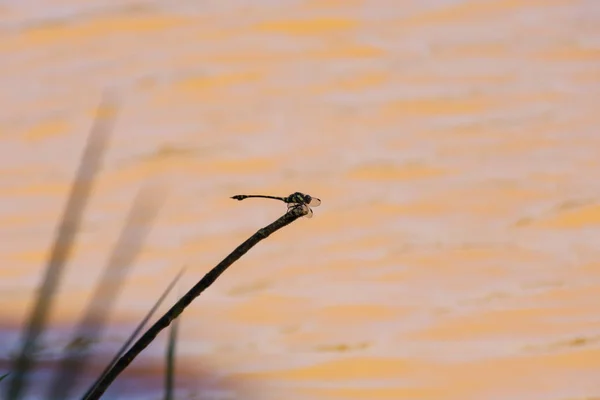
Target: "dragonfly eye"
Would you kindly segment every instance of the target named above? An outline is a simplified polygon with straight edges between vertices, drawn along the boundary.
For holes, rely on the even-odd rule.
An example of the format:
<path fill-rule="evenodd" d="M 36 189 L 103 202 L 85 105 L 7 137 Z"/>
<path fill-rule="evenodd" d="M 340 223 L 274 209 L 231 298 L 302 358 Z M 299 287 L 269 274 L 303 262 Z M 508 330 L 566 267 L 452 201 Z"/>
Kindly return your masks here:
<path fill-rule="evenodd" d="M 309 195 L 305 195 L 304 198 L 304 203 L 309 204 L 311 203 L 312 199 L 313 198 Z"/>

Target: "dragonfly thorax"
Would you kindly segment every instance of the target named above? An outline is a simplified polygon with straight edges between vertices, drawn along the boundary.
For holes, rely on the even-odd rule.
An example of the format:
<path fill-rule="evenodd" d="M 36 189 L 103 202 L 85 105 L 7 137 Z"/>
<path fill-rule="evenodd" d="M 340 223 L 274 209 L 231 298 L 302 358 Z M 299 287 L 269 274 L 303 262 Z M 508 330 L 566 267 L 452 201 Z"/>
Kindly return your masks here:
<path fill-rule="evenodd" d="M 300 192 L 296 192 L 287 197 L 286 202 L 291 203 L 304 204 L 308 204 L 310 203 L 312 199 L 310 195 L 307 195 Z"/>

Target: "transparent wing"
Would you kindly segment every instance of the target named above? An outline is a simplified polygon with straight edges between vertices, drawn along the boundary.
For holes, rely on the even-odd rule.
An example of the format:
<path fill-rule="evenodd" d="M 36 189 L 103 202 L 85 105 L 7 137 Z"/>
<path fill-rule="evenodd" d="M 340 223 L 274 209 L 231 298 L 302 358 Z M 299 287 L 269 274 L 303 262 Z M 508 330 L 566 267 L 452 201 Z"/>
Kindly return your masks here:
<path fill-rule="evenodd" d="M 310 207 L 309 207 L 305 204 L 293 204 L 288 206 L 288 212 L 292 210 L 293 209 L 298 208 L 307 213 L 303 216 L 310 219 L 313 215 L 313 213 Z"/>
<path fill-rule="evenodd" d="M 305 204 L 302 205 L 302 206 L 305 211 L 306 209 L 307 214 L 304 216 L 307 218 L 312 218 L 313 214 L 313 213 L 312 209 Z"/>
<path fill-rule="evenodd" d="M 321 200 L 317 198 L 313 197 L 312 196 L 310 203 L 308 203 L 311 207 L 315 207 L 320 205 L 321 204 Z"/>

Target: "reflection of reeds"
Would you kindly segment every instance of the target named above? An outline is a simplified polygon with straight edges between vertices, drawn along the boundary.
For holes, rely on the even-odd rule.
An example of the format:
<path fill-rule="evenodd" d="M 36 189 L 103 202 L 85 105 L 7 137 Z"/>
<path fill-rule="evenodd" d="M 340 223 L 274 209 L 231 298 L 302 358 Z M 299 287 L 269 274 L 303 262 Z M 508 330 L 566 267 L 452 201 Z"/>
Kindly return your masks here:
<path fill-rule="evenodd" d="M 85 369 L 90 351 L 90 346 L 77 346 L 78 343 L 88 343 L 93 345 L 101 335 L 105 324 L 129 270 L 142 245 L 143 241 L 158 210 L 162 191 L 145 189 L 139 192 L 132 206 L 127 219 L 90 302 L 81 319 L 68 346 L 74 351 L 67 351 L 53 379 L 48 398 L 59 400 L 68 398 L 68 394 L 75 385 L 78 377 Z"/>
<path fill-rule="evenodd" d="M 24 332 L 20 351 L 13 363 L 11 370 L 12 376 L 6 389 L 6 399 L 19 399 L 27 386 L 29 373 L 33 365 L 33 354 L 38 344 L 39 338 L 46 326 L 48 317 L 57 288 L 65 265 L 72 250 L 74 239 L 80 225 L 100 162 L 107 144 L 114 120 L 114 101 L 106 92 L 99 108 L 84 152 L 82 156 L 77 174 L 71 189 L 47 264 L 44 277 L 26 327 Z"/>

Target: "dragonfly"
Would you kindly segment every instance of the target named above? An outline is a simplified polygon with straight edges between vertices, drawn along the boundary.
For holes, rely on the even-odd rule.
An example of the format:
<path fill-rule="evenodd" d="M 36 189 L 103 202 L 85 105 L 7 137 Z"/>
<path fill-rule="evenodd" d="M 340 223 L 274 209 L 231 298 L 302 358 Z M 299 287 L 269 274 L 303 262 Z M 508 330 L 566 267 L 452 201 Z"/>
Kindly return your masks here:
<path fill-rule="evenodd" d="M 282 201 L 287 204 L 288 212 L 293 209 L 298 208 L 302 208 L 306 212 L 305 217 L 310 218 L 313 216 L 313 210 L 309 207 L 315 207 L 321 205 L 321 200 L 315 197 L 300 192 L 296 192 L 286 197 L 281 197 L 265 195 L 235 195 L 230 198 L 241 201 L 247 198 L 262 198 L 273 199 Z"/>

